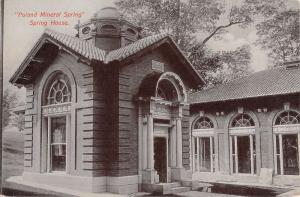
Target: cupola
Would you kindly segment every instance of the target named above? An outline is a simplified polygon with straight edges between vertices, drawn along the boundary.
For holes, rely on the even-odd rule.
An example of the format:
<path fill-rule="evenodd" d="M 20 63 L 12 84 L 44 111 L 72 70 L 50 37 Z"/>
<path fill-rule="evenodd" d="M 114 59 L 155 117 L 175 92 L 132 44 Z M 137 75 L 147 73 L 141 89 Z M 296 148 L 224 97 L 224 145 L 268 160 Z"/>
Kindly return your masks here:
<path fill-rule="evenodd" d="M 96 13 L 94 15 L 90 20 L 84 23 L 76 25 L 76 29 L 79 31 L 77 36 L 81 39 L 87 40 L 93 43 L 97 47 L 104 50 L 108 51 L 120 48 L 133 42 L 140 38 L 140 34 L 141 28 L 125 19 L 121 13 L 117 9 L 113 7 L 105 7 L 100 10 Z"/>

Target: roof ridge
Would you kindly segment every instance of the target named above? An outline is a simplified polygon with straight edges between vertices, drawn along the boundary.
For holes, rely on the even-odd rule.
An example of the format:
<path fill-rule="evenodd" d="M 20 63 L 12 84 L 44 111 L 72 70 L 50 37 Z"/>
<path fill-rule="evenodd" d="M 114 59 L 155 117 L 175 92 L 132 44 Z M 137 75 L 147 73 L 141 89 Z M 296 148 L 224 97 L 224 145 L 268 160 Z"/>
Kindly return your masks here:
<path fill-rule="evenodd" d="M 52 37 L 56 40 L 60 42 L 80 54 L 89 59 L 95 59 L 100 61 L 104 61 L 105 57 L 106 51 L 97 47 L 93 45 L 87 41 L 71 35 L 59 32 L 55 30 L 47 28 L 46 27 L 43 34 Z M 88 51 L 85 49 L 89 49 Z"/>
<path fill-rule="evenodd" d="M 245 79 L 253 77 L 259 74 L 271 71 L 276 70 L 282 69 L 282 66 L 278 66 L 280 67 L 275 67 L 269 68 L 262 70 L 249 74 L 249 75 L 234 79 L 226 83 L 216 85 L 207 89 L 201 90 L 194 92 L 189 93 L 192 94 L 196 94 L 200 92 L 208 91 L 212 89 L 218 88 L 231 85 L 238 81 L 245 80 Z"/>

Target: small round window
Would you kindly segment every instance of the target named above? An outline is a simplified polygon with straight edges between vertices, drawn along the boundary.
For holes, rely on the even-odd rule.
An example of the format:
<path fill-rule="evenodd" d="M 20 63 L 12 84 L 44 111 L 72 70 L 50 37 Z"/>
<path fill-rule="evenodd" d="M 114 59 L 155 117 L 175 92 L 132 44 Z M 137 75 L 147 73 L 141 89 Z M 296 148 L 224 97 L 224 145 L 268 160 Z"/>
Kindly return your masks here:
<path fill-rule="evenodd" d="M 107 31 L 111 31 L 116 30 L 116 27 L 112 25 L 103 25 L 101 28 L 101 30 Z"/>
<path fill-rule="evenodd" d="M 127 32 L 131 35 L 133 36 L 137 33 L 135 31 L 129 28 L 128 27 Z"/>
<path fill-rule="evenodd" d="M 89 27 L 84 27 L 82 30 L 83 35 L 84 34 L 88 34 L 90 32 L 91 28 Z"/>

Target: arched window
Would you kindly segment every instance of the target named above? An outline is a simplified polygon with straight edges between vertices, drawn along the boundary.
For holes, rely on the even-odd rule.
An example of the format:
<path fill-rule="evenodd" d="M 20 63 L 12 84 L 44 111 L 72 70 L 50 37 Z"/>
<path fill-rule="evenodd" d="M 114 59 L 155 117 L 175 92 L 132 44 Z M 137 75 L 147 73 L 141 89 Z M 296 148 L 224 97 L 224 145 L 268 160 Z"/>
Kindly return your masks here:
<path fill-rule="evenodd" d="M 45 89 L 43 105 L 42 107 L 43 115 L 42 119 L 43 123 L 47 125 L 45 130 L 47 138 L 47 147 L 46 151 L 47 155 L 46 164 L 48 172 L 63 171 L 67 170 L 66 162 L 69 155 L 67 147 L 67 138 L 70 126 L 71 106 L 71 87 L 68 80 L 67 76 L 62 73 L 58 72 L 59 73 L 54 73 L 51 79 L 47 84 Z"/>
<path fill-rule="evenodd" d="M 285 111 L 283 112 L 276 118 L 275 125 L 283 125 L 296 124 L 300 124 L 300 114 L 298 112 L 292 111 Z"/>
<path fill-rule="evenodd" d="M 58 76 L 53 82 L 49 90 L 48 96 L 47 99 L 47 104 L 49 105 L 53 104 L 57 104 L 61 103 L 70 102 L 71 96 L 70 88 L 69 87 L 63 76 Z"/>
<path fill-rule="evenodd" d="M 229 133 L 230 137 L 230 153 L 231 173 L 240 173 L 255 174 L 257 170 L 256 169 L 256 144 L 255 127 L 255 123 L 251 116 L 247 114 L 243 113 L 237 115 L 232 121 L 230 125 Z"/>
<path fill-rule="evenodd" d="M 206 117 L 200 117 L 194 124 L 193 130 L 194 129 L 207 129 L 214 128 L 213 122 L 208 118 Z"/>
<path fill-rule="evenodd" d="M 288 110 L 280 113 L 275 119 L 273 128 L 274 138 L 273 136 L 274 141 L 273 142 L 274 146 L 275 174 L 286 175 L 300 175 L 300 164 L 299 160 L 300 154 L 299 155 L 300 143 L 300 113 L 296 111 Z"/>
<path fill-rule="evenodd" d="M 178 101 L 178 96 L 176 90 L 174 86 L 169 80 L 164 79 L 160 81 L 157 88 L 156 96 L 161 99 L 163 100 L 170 101 Z"/>
<path fill-rule="evenodd" d="M 211 119 L 207 117 L 199 117 L 194 123 L 192 128 L 193 144 L 192 142 L 193 150 L 193 170 L 197 172 L 215 172 L 215 161 L 216 157 L 214 145 L 214 125 Z"/>
<path fill-rule="evenodd" d="M 231 127 L 248 127 L 255 126 L 253 119 L 248 115 L 246 114 L 240 114 L 235 118 L 234 118 L 232 122 Z"/>

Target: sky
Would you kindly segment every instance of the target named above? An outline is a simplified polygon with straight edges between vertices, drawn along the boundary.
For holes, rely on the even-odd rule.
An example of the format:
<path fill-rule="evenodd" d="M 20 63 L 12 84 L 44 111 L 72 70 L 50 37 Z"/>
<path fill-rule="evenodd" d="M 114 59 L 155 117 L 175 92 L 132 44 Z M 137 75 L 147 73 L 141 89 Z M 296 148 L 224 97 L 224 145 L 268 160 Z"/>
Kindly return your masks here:
<path fill-rule="evenodd" d="M 72 35 L 76 34 L 74 27 L 78 22 L 79 19 L 82 22 L 87 21 L 95 13 L 104 7 L 110 6 L 114 6 L 113 0 L 5 0 L 4 5 L 4 25 L 3 72 L 3 79 L 4 89 L 9 88 L 15 91 L 17 90 L 21 100 L 25 99 L 24 93 L 24 89 L 19 90 L 8 82 L 9 79 L 20 65 L 23 60 L 42 34 L 45 28 L 43 21 L 50 21 L 54 19 L 57 21 L 67 21 L 68 24 L 63 26 L 49 26 L 45 27 L 48 28 Z M 259 47 L 254 45 L 257 36 L 256 35 L 255 26 L 250 27 L 242 30 L 237 27 L 231 27 L 228 32 L 224 35 L 222 40 L 211 40 L 206 44 L 214 50 L 233 50 L 237 47 L 241 46 L 245 44 L 250 44 L 252 56 L 251 68 L 255 71 L 266 69 L 269 63 L 266 52 Z M 24 17 L 25 12 L 34 14 L 36 12 L 62 12 L 63 14 L 59 17 L 50 18 L 32 17 Z M 290 7 L 298 7 L 299 9 L 300 0 L 287 0 Z M 239 2 L 239 0 L 224 0 L 229 7 Z M 65 11 L 68 15 L 63 15 Z"/>

